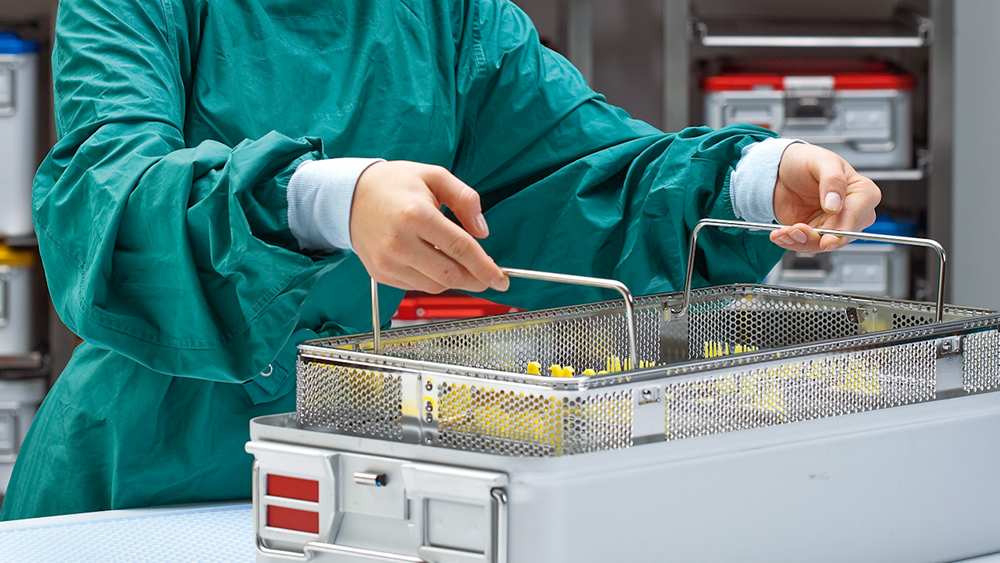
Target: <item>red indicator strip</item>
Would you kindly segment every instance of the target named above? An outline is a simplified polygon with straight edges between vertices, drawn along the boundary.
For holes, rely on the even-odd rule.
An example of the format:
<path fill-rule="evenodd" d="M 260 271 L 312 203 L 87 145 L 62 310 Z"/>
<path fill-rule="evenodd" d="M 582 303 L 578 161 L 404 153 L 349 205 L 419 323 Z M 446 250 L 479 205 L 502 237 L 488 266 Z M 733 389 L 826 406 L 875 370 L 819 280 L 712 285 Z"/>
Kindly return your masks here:
<path fill-rule="evenodd" d="M 267 475 L 267 495 L 279 497 L 314 502 L 319 502 L 319 492 L 318 481 L 312 480 L 289 477 L 272 474 Z"/>
<path fill-rule="evenodd" d="M 313 512 L 277 506 L 269 505 L 267 508 L 267 526 L 315 534 L 319 533 L 319 516 L 317 512 Z"/>

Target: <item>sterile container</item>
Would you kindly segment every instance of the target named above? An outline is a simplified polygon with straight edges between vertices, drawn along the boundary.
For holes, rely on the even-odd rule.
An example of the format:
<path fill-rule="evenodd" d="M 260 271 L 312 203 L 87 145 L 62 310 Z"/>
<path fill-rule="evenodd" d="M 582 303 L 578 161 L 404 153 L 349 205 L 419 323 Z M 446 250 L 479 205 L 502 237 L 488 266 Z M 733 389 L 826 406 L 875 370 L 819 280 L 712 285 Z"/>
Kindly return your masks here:
<path fill-rule="evenodd" d="M 14 249 L 0 244 L 0 358 L 7 356 L 22 356 L 35 351 L 37 342 L 36 303 L 36 286 L 38 258 L 34 252 Z"/>
<path fill-rule="evenodd" d="M 688 563 L 740 562 L 957 561 L 1000 551 L 1000 432 L 1000 313 L 936 304 L 738 284 L 634 297 L 618 282 L 507 269 L 509 276 L 618 288 L 624 299 L 309 341 L 298 345 L 296 412 L 253 419 L 250 425 L 256 562 L 563 563 L 677 561 Z M 944 268 L 944 254 L 933 240 L 881 236 L 873 238 L 939 249 L 939 267 Z M 691 248 L 702 225 L 736 228 L 737 221 L 706 220 L 692 230 Z M 691 253 L 685 287 L 690 288 L 695 253 Z M 373 303 L 373 328 L 382 326 Z"/>
<path fill-rule="evenodd" d="M 755 124 L 770 129 L 785 137 L 799 139 L 831 149 L 859 169 L 905 169 L 911 167 L 913 158 L 911 103 L 911 91 L 914 86 L 914 78 L 880 61 L 838 60 L 777 60 L 747 61 L 724 66 L 721 72 L 703 79 L 706 125 L 715 128 L 737 123 Z"/>
<path fill-rule="evenodd" d="M 20 379 L 0 379 L 0 495 L 5 495 L 13 466 L 30 424 L 47 391 L 47 382 L 44 376 Z"/>
<path fill-rule="evenodd" d="M 38 46 L 34 42 L 23 40 L 12 33 L 0 33 L 0 200 L 3 204 L 0 208 L 0 234 L 10 236 L 27 236 L 33 233 L 30 202 L 32 181 L 36 167 L 38 52 Z"/>

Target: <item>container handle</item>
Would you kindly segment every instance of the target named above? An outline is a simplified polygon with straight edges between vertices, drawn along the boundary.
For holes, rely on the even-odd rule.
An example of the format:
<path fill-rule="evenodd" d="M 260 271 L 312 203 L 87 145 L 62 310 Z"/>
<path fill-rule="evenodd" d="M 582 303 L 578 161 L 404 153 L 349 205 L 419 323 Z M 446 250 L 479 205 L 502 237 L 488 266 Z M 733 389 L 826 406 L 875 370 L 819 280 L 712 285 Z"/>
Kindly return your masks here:
<path fill-rule="evenodd" d="M 633 367 L 638 367 L 638 359 L 636 341 L 636 330 L 634 306 L 635 301 L 628 287 L 623 283 L 616 280 L 528 270 L 511 268 L 501 268 L 502 272 L 510 277 L 529 279 L 602 288 L 615 290 L 622 295 L 626 312 L 626 320 L 630 359 Z M 378 304 L 377 282 L 372 277 L 371 284 L 372 308 L 373 343 L 374 353 L 381 353 L 381 323 Z"/>
<path fill-rule="evenodd" d="M 9 97 L 5 102 L 0 100 L 0 117 L 6 117 L 14 115 L 17 109 L 16 102 L 17 91 L 16 74 L 17 66 L 11 63 L 0 64 L 0 80 L 3 80 L 3 75 L 6 73 L 9 78 L 8 81 Z"/>
<path fill-rule="evenodd" d="M 931 248 L 937 252 L 939 259 L 938 283 L 936 307 L 936 321 L 941 323 L 943 316 L 943 308 L 944 288 L 946 269 L 946 256 L 944 248 L 937 242 L 930 239 L 859 232 L 833 230 L 829 229 L 814 229 L 821 234 L 831 234 L 850 238 Z M 697 238 L 700 230 L 705 226 L 729 227 L 753 230 L 764 230 L 773 231 L 783 227 L 783 225 L 716 219 L 702 219 L 694 228 L 691 235 L 688 260 L 682 304 L 679 308 L 671 308 L 671 314 L 682 315 L 686 313 L 689 306 Z"/>
<path fill-rule="evenodd" d="M 7 266 L 0 266 L 0 328 L 7 326 L 10 321 L 10 295 L 11 269 Z"/>

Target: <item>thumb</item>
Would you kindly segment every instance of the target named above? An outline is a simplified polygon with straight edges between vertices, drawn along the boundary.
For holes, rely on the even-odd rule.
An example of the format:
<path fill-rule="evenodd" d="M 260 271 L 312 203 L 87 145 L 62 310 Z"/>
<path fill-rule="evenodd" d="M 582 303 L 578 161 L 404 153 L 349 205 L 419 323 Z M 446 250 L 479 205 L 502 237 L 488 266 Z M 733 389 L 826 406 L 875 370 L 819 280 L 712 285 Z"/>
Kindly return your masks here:
<path fill-rule="evenodd" d="M 817 154 L 817 158 L 814 162 L 816 177 L 818 181 L 820 205 L 823 211 L 831 215 L 837 215 L 842 211 L 848 185 L 847 172 L 844 167 L 850 166 L 840 156 L 821 148 L 821 153 Z"/>
<path fill-rule="evenodd" d="M 453 212 L 465 229 L 476 238 L 486 238 L 489 234 L 488 226 L 482 212 L 480 196 L 475 190 L 457 178 L 444 168 L 434 167 L 425 178 L 428 187 L 437 200 Z"/>

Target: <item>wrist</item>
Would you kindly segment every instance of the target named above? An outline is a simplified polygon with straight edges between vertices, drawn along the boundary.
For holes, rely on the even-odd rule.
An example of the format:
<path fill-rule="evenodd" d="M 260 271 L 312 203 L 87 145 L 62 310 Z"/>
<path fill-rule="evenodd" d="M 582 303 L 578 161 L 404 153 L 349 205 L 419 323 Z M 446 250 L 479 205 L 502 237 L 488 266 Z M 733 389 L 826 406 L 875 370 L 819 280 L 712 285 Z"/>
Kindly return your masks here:
<path fill-rule="evenodd" d="M 384 161 L 380 159 L 358 158 L 335 158 L 303 162 L 296 170 L 288 184 L 288 216 L 289 228 L 302 248 L 321 251 L 344 249 L 353 250 L 350 233 L 350 215 L 355 190 L 362 174 L 373 164 Z"/>
<path fill-rule="evenodd" d="M 783 154 L 790 145 L 802 142 L 791 139 L 771 138 L 744 148 L 742 156 L 732 175 L 730 189 L 734 214 L 738 218 L 746 221 L 768 223 L 775 222 L 774 200 L 775 190 L 779 176 L 779 169 Z"/>

